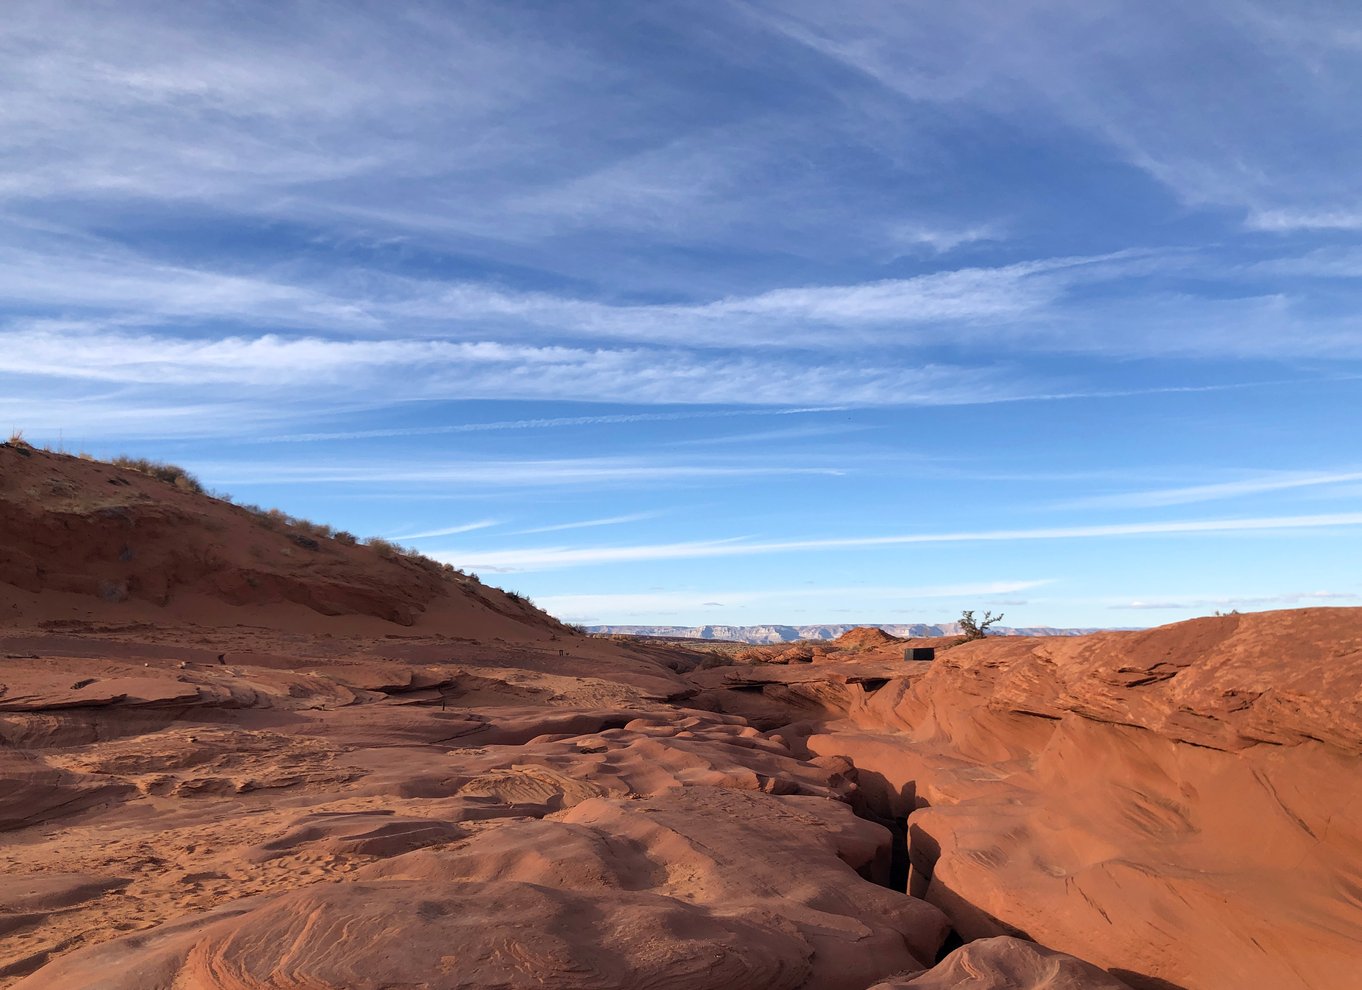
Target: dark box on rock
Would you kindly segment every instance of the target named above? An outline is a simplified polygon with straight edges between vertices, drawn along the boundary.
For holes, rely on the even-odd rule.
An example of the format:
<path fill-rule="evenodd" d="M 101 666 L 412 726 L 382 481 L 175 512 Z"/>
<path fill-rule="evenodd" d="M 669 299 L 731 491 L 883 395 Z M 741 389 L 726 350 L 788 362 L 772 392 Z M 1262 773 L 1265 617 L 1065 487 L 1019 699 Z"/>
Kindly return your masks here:
<path fill-rule="evenodd" d="M 913 647 L 904 649 L 904 661 L 931 661 L 935 659 L 935 648 L 927 647 Z"/>

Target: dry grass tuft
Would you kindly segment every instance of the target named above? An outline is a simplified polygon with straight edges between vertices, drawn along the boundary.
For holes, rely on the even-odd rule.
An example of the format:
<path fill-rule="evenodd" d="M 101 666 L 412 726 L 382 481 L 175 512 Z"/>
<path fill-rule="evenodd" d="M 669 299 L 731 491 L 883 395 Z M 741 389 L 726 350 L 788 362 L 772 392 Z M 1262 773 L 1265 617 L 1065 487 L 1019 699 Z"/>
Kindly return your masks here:
<path fill-rule="evenodd" d="M 393 542 L 380 537 L 369 537 L 364 540 L 364 544 L 384 558 L 391 559 L 406 552 L 404 548 Z"/>
<path fill-rule="evenodd" d="M 169 463 L 153 461 L 145 458 L 136 458 L 120 455 L 107 462 L 121 468 L 134 471 L 173 485 L 178 489 L 196 494 L 206 494 L 206 490 L 199 480 L 184 468 Z"/>

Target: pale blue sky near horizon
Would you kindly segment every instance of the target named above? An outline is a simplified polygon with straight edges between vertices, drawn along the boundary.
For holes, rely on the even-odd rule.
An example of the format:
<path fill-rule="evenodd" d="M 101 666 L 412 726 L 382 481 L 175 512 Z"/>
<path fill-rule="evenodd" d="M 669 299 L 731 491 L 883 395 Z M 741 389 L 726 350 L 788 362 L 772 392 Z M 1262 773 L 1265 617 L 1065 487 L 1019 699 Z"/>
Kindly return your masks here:
<path fill-rule="evenodd" d="M 13 3 L 0 32 L 0 424 L 67 449 L 172 459 L 236 498 L 406 543 L 530 596 L 568 621 L 620 624 L 941 622 L 970 607 L 1005 612 L 1007 625 L 1144 626 L 1224 610 L 1362 604 L 1362 320 L 1362 9 L 1321 2 L 819 2 L 762 0 L 698 3 Z"/>

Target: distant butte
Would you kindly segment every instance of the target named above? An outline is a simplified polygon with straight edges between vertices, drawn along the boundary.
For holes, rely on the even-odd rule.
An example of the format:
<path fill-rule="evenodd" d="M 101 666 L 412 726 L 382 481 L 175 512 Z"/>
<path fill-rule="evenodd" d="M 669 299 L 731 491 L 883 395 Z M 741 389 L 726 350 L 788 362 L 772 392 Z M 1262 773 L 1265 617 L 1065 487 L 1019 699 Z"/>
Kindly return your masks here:
<path fill-rule="evenodd" d="M 1362 916 L 1362 609 L 1311 609 L 1206 618 L 1146 631 L 1073 636 L 903 639 L 878 628 L 743 648 L 581 635 L 514 596 L 431 562 L 242 507 L 137 471 L 8 443 L 0 450 L 0 986 L 28 990 L 376 990 L 381 987 L 723 990 L 1349 990 L 1356 987 Z M 935 662 L 904 661 L 912 645 L 934 645 Z"/>
<path fill-rule="evenodd" d="M 672 639 L 690 639 L 767 644 L 833 640 L 855 629 L 866 628 L 865 624 L 822 624 L 790 625 L 770 624 L 764 625 L 644 626 L 636 625 L 594 625 L 586 627 L 592 634 Z M 963 632 L 957 621 L 932 624 L 877 623 L 872 626 L 899 638 L 936 638 L 958 636 Z M 1016 627 L 992 626 L 989 635 L 1026 636 L 1066 636 L 1081 635 L 1102 630 L 1090 628 Z"/>

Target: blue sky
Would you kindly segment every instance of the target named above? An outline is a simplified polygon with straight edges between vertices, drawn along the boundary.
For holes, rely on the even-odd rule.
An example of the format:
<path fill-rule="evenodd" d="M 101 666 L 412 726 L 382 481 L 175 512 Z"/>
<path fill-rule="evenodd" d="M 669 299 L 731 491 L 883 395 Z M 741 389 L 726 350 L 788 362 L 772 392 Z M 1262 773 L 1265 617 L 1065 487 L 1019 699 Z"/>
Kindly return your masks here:
<path fill-rule="evenodd" d="M 411 544 L 531 596 L 568 620 L 622 623 L 939 621 L 972 607 L 1005 611 L 1008 624 L 1140 626 L 1221 610 L 1362 603 L 1362 323 L 1362 8 L 1313 2 L 857 2 L 64 4 L 11 0 L 0 36 L 0 422 L 69 449 L 170 458 L 239 498 Z"/>

